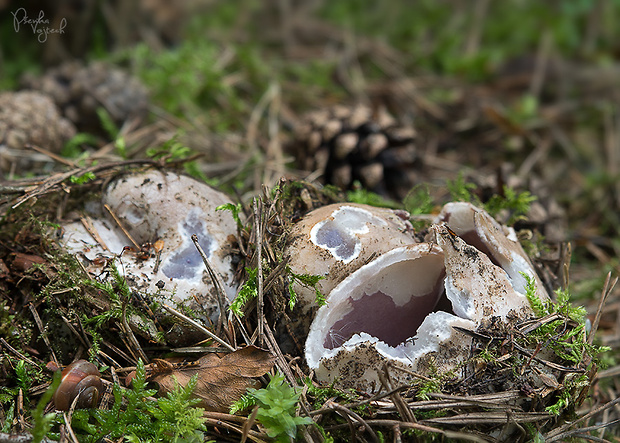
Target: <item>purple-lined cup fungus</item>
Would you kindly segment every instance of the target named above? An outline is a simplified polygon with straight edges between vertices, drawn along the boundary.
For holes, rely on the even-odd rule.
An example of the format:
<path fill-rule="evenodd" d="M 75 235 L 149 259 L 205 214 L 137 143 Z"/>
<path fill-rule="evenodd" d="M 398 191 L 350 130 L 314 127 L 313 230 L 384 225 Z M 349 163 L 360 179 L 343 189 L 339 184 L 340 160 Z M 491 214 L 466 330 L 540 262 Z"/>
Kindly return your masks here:
<path fill-rule="evenodd" d="M 206 318 L 214 321 L 219 314 L 218 294 L 200 255 L 191 238 L 194 234 L 213 268 L 219 274 L 228 300 L 233 300 L 237 288 L 230 253 L 231 236 L 236 235 L 236 224 L 229 211 L 216 211 L 217 206 L 232 202 L 226 195 L 189 177 L 170 172 L 150 170 L 145 172 L 121 176 L 110 183 L 104 191 L 101 202 L 90 202 L 80 220 L 66 224 L 63 240 L 69 252 L 76 254 L 95 275 L 100 274 L 101 258 L 121 257 L 115 264 L 131 289 L 147 295 L 153 300 L 182 304 L 198 311 Z M 159 246 L 145 254 L 124 251 L 125 246 L 132 246 L 132 240 L 140 247 L 147 244 Z"/>
<path fill-rule="evenodd" d="M 293 226 L 285 253 L 288 258 L 291 271 L 297 274 L 317 275 L 323 277 L 317 284 L 317 289 L 324 295 L 329 294 L 335 286 L 367 262 L 386 252 L 399 247 L 415 243 L 412 226 L 408 221 L 409 214 L 402 211 L 397 211 L 360 204 L 340 203 L 321 207 L 309 213 Z M 297 309 L 300 314 L 303 334 L 307 333 L 310 323 L 318 308 L 315 290 L 295 281 L 293 288 L 298 296 Z"/>
<path fill-rule="evenodd" d="M 430 242 L 397 247 L 382 254 L 360 267 L 337 284 L 327 295 L 327 305 L 321 307 L 312 322 L 306 343 L 305 358 L 321 382 L 333 382 L 341 388 L 352 388 L 373 393 L 381 388 L 379 374 L 389 362 L 391 379 L 399 383 L 406 383 L 415 376 L 413 372 L 424 374 L 457 370 L 470 354 L 471 337 L 462 330 L 473 330 L 491 320 L 512 321 L 534 315 L 525 294 L 527 281 L 521 272 L 533 278 L 540 296 L 546 299 L 547 295 L 528 259 L 514 236 L 485 212 L 468 204 L 448 204 L 430 229 Z"/>

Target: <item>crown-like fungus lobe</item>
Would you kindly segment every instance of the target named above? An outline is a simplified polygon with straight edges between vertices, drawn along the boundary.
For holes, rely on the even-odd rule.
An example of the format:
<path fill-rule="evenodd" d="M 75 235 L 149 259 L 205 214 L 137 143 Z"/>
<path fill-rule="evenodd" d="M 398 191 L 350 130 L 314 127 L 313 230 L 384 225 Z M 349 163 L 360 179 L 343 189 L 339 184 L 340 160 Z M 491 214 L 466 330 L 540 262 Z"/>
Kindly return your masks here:
<path fill-rule="evenodd" d="M 319 380 L 336 383 L 340 388 L 353 388 L 373 393 L 381 388 L 377 373 L 387 360 L 396 370 L 390 372 L 395 381 L 405 383 L 412 379 L 411 371 L 422 373 L 443 373 L 457 369 L 468 357 L 472 338 L 461 330 L 473 330 L 494 318 L 508 322 L 529 317 L 533 314 L 525 293 L 525 279 L 519 272 L 535 277 L 535 272 L 512 231 L 499 224 L 484 211 L 469 204 L 452 203 L 446 206 L 431 229 L 433 243 L 422 243 L 395 248 L 362 266 L 339 283 L 327 296 L 327 305 L 320 308 L 310 328 L 306 345 L 306 359 Z M 540 283 L 536 289 L 546 298 L 545 290 Z"/>
<path fill-rule="evenodd" d="M 450 232 L 444 225 L 434 225 L 432 229 L 436 234 L 437 241 L 444 252 L 447 274 L 445 282 L 446 294 L 452 305 L 454 313 L 460 317 L 472 320 L 478 324 L 493 317 L 499 317 L 505 320 L 512 318 L 522 318 L 532 313 L 526 295 L 518 292 L 514 289 L 508 276 L 501 268 L 493 264 L 489 257 Z"/>
<path fill-rule="evenodd" d="M 351 203 L 341 203 L 321 207 L 307 214 L 291 228 L 285 252 L 290 269 L 294 274 L 305 274 L 322 277 L 315 286 L 325 297 L 339 283 L 362 266 L 377 257 L 393 249 L 407 245 L 416 243 L 411 225 L 408 221 L 409 216 L 406 212 Z M 316 294 L 314 288 L 294 282 L 293 288 L 297 295 L 297 303 L 287 322 L 287 328 L 295 331 L 296 335 L 306 336 L 312 321 L 319 307 L 316 301 Z M 368 303 L 361 300 L 361 304 Z"/>
<path fill-rule="evenodd" d="M 98 257 L 113 257 L 120 254 L 125 246 L 131 246 L 131 242 L 118 225 L 102 208 L 106 204 L 130 235 L 140 246 L 157 241 L 161 246 L 159 250 L 150 250 L 146 257 L 127 252 L 122 253 L 119 269 L 127 280 L 131 288 L 164 299 L 171 299 L 200 310 L 213 319 L 217 318 L 218 311 L 217 293 L 191 237 L 196 234 L 199 243 L 213 267 L 222 279 L 227 298 L 233 300 L 237 289 L 228 248 L 229 236 L 236 234 L 236 224 L 229 211 L 216 211 L 217 207 L 231 201 L 226 195 L 194 179 L 169 172 L 151 170 L 146 172 L 122 176 L 111 183 L 105 190 L 100 204 L 90 205 L 86 211 L 89 215 L 92 227 L 87 229 L 83 225 L 85 218 L 65 225 L 64 241 L 69 251 L 86 258 L 90 268 L 98 266 L 92 261 Z"/>
<path fill-rule="evenodd" d="M 527 255 L 521 246 L 513 229 L 500 224 L 483 210 L 465 202 L 453 202 L 445 205 L 437 218 L 436 223 L 443 222 L 464 241 L 486 255 L 493 264 L 502 268 L 506 273 L 514 289 L 521 294 L 526 294 L 526 280 L 523 273 L 534 279 L 538 290 L 537 296 L 547 300 L 548 296 Z"/>

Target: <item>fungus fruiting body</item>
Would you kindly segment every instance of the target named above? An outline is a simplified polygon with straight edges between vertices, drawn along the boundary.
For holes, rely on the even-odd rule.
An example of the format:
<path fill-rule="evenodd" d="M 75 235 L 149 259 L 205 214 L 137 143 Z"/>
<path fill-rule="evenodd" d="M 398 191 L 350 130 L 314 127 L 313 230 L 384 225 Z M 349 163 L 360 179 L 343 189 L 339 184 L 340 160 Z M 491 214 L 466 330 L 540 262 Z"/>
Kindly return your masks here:
<path fill-rule="evenodd" d="M 507 322 L 526 318 L 533 314 L 525 293 L 525 278 L 521 273 L 534 277 L 535 273 L 519 244 L 510 238 L 510 233 L 482 210 L 469 205 L 444 208 L 436 224 L 432 225 L 430 242 L 397 247 L 385 252 L 357 269 L 333 288 L 327 296 L 327 305 L 319 309 L 312 323 L 306 344 L 306 360 L 321 381 L 334 382 L 340 387 L 375 392 L 381 388 L 379 373 L 387 361 L 394 370 L 390 374 L 399 383 L 411 380 L 413 370 L 420 373 L 456 371 L 468 356 L 472 338 L 466 332 L 494 319 Z M 545 297 L 544 287 L 537 290 Z"/>
<path fill-rule="evenodd" d="M 435 223 L 444 223 L 457 235 L 464 241 L 486 255 L 492 263 L 502 268 L 506 273 L 515 291 L 525 295 L 526 289 L 526 275 L 536 281 L 537 295 L 544 299 L 549 298 L 542 283 L 539 279 L 527 255 L 521 246 L 513 229 L 501 225 L 486 212 L 467 202 L 453 202 L 445 205 L 437 218 Z"/>
<path fill-rule="evenodd" d="M 456 324 L 470 330 L 474 324 L 466 319 L 446 319 L 447 312 L 439 312 L 432 315 L 444 292 L 443 282 L 445 274 L 443 253 L 438 246 L 428 243 L 420 243 L 394 249 L 363 266 L 340 283 L 329 295 L 327 305 L 320 308 L 312 324 L 306 346 L 306 358 L 310 367 L 316 368 L 317 377 L 346 384 L 359 389 L 374 391 L 380 387 L 376 371 L 381 369 L 386 358 L 403 367 L 412 367 L 418 357 L 435 344 L 445 341 L 452 333 L 449 325 Z M 404 371 L 397 378 L 403 380 L 409 377 Z"/>
<path fill-rule="evenodd" d="M 92 216 L 65 225 L 64 241 L 68 250 L 86 259 L 89 269 L 97 268 L 97 257 L 120 257 L 117 267 L 133 290 L 141 291 L 153 297 L 185 304 L 202 312 L 212 319 L 218 316 L 218 293 L 206 270 L 202 259 L 191 237 L 196 236 L 210 263 L 221 278 L 226 297 L 232 301 L 237 291 L 230 256 L 230 238 L 236 234 L 236 224 L 228 211 L 216 211 L 217 206 L 231 202 L 224 194 L 191 178 L 173 173 L 153 170 L 145 172 L 123 176 L 110 183 L 104 192 L 101 204 L 92 205 Z M 134 242 L 147 253 L 125 250 Z"/>
<path fill-rule="evenodd" d="M 342 280 L 371 259 L 397 247 L 415 243 L 411 226 L 401 213 L 390 209 L 378 208 L 361 204 L 345 203 L 324 206 L 309 213 L 293 227 L 286 253 L 290 258 L 289 264 L 292 271 L 298 274 L 318 275 L 325 278 L 319 281 L 318 289 L 326 295 Z M 315 291 L 296 284 L 295 289 L 299 296 L 299 301 L 305 311 L 318 308 L 314 301 Z"/>
<path fill-rule="evenodd" d="M 285 255 L 291 271 L 296 274 L 304 274 L 321 277 L 315 288 L 326 296 L 343 280 L 365 264 L 384 253 L 396 248 L 416 243 L 407 213 L 384 208 L 378 208 L 367 205 L 350 203 L 339 203 L 325 206 L 310 212 L 292 227 L 285 251 Z M 297 295 L 297 303 L 287 322 L 287 330 L 294 330 L 296 335 L 305 337 L 308 333 L 311 323 L 319 308 L 314 288 L 294 282 L 293 288 Z M 289 350 L 283 343 L 284 349 Z"/>

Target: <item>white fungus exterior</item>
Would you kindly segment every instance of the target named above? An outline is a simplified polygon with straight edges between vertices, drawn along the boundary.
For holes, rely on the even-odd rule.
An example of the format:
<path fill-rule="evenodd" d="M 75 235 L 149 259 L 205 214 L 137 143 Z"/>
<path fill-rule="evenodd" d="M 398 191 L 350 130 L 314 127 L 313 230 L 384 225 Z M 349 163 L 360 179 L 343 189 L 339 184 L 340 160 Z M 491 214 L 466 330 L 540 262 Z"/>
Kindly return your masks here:
<path fill-rule="evenodd" d="M 227 299 L 233 300 L 237 287 L 229 253 L 229 235 L 236 235 L 236 224 L 229 211 L 216 211 L 216 207 L 231 201 L 224 194 L 191 178 L 170 172 L 151 170 L 146 172 L 121 177 L 110 184 L 104 192 L 101 206 L 92 210 L 92 216 L 83 216 L 81 220 L 65 224 L 64 242 L 68 250 L 85 259 L 89 270 L 95 272 L 101 265 L 95 258 L 107 258 L 120 257 L 117 266 L 131 288 L 158 300 L 181 303 L 200 310 L 213 320 L 218 317 L 218 295 L 191 237 L 195 235 L 213 267 L 222 279 Z M 161 248 L 159 252 L 151 248 L 149 258 L 139 258 L 135 251 L 122 251 L 132 244 L 119 225 L 104 211 L 103 206 L 109 207 L 133 239 L 140 245 L 157 243 Z"/>

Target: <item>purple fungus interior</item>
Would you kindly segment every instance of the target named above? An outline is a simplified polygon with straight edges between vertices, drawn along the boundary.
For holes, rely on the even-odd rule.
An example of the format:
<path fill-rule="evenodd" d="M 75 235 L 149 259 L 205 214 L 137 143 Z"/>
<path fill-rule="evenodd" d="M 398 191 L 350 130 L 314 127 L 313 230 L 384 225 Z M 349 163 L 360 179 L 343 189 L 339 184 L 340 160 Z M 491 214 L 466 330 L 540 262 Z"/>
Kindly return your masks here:
<path fill-rule="evenodd" d="M 317 245 L 334 251 L 335 255 L 341 259 L 349 259 L 355 253 L 356 238 L 346 233 L 341 232 L 340 225 L 332 221 L 327 221 L 316 231 L 316 241 Z"/>
<path fill-rule="evenodd" d="M 483 241 L 475 230 L 470 230 L 460 235 L 460 238 L 468 244 L 474 247 L 487 256 L 495 266 L 502 267 L 501 265 L 493 254 Z"/>
<path fill-rule="evenodd" d="M 356 300 L 349 297 L 349 301 L 352 307 L 351 311 L 333 325 L 326 335 L 323 346 L 327 349 L 333 349 L 340 346 L 355 334 L 365 332 L 393 347 L 397 346 L 415 335 L 419 327 L 429 313 L 433 312 L 444 291 L 443 281 L 446 273 L 441 271 L 431 292 L 418 296 L 413 294 L 410 300 L 402 306 L 397 306 L 391 296 L 379 291 L 372 294 L 365 294 Z"/>
<path fill-rule="evenodd" d="M 172 279 L 192 279 L 196 277 L 204 267 L 203 261 L 194 244 L 191 240 L 191 235 L 196 234 L 198 238 L 198 242 L 204 251 L 208 258 L 210 257 L 213 240 L 205 226 L 196 213 L 190 213 L 187 218 L 183 221 L 180 231 L 181 236 L 188 241 L 183 242 L 184 247 L 173 255 L 165 264 L 162 268 L 163 273 L 168 277 Z"/>

